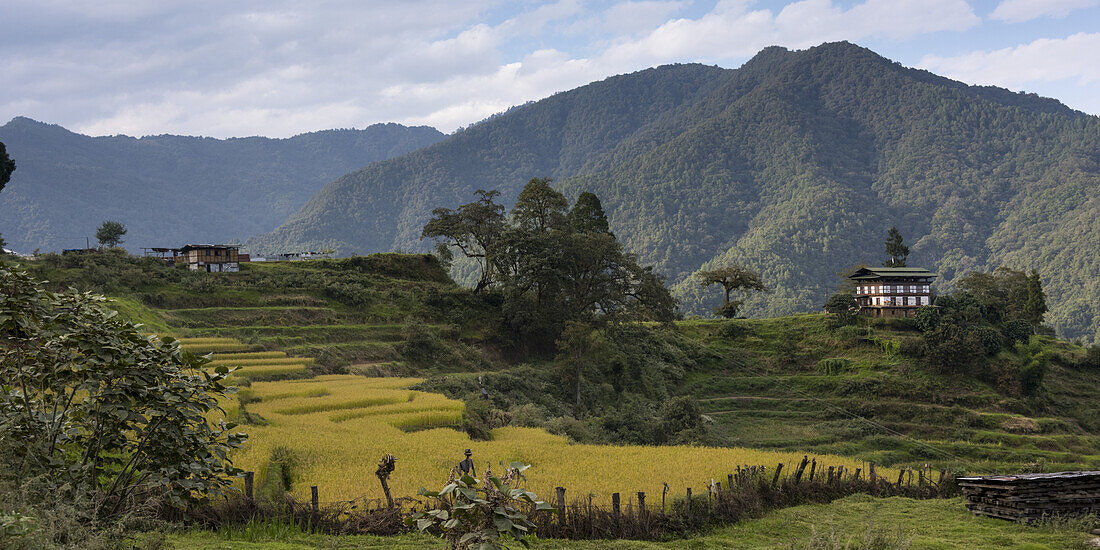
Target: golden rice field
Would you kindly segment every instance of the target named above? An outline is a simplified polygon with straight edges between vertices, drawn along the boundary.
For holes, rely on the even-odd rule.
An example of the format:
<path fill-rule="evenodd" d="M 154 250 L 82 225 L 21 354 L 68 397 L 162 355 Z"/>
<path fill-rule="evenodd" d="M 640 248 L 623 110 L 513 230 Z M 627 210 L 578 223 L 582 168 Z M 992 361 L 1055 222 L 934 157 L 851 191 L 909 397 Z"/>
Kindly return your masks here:
<path fill-rule="evenodd" d="M 333 375 L 304 380 L 253 383 L 246 391 L 259 401 L 248 405 L 249 412 L 261 415 L 269 424 L 240 427 L 251 435 L 249 443 L 233 457 L 237 466 L 255 472 L 261 480 L 273 448 L 280 445 L 294 451 L 298 463 L 292 493 L 308 498 L 310 485 L 318 485 L 322 501 L 345 500 L 358 497 L 381 498 L 382 494 L 374 472 L 378 459 L 387 452 L 399 457 L 390 485 L 396 495 L 414 496 L 420 487 L 440 488 L 467 448 L 471 449 L 479 473 L 490 464 L 497 468 L 501 460 L 526 462 L 534 467 L 528 471 L 529 489 L 548 497 L 556 485 L 566 487 L 570 498 L 593 494 L 595 502 L 609 502 L 611 493 L 633 494 L 639 490 L 658 496 L 667 481 L 672 495 L 681 495 L 687 486 L 703 492 L 713 478 L 721 481 L 739 465 L 767 465 L 770 471 L 780 461 L 792 466 L 804 455 L 747 449 L 680 446 L 613 446 L 570 444 L 566 438 L 537 429 L 510 427 L 493 429 L 493 441 L 472 442 L 464 432 L 439 426 L 457 426 L 460 422 L 464 404 L 441 395 L 406 389 L 421 380 L 406 378 L 371 378 L 349 375 Z M 857 461 L 836 456 L 817 456 L 819 463 L 857 468 L 865 466 Z"/>
<path fill-rule="evenodd" d="M 221 365 L 239 367 L 232 377 L 253 381 L 286 377 L 301 377 L 309 372 L 308 366 L 314 362 L 314 358 L 298 357 L 287 357 L 286 353 L 279 351 L 246 352 L 252 347 L 234 338 L 214 337 L 177 338 L 184 350 L 199 354 L 212 353 L 212 361 L 208 364 L 213 367 Z"/>

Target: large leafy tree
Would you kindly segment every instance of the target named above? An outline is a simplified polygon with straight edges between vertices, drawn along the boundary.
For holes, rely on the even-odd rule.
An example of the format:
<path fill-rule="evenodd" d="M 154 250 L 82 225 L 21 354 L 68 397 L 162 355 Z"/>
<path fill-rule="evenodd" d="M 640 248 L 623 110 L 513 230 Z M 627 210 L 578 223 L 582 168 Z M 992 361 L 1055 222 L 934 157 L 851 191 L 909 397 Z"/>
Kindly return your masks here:
<path fill-rule="evenodd" d="M 597 323 L 627 319 L 672 320 L 677 305 L 664 285 L 664 279 L 650 268 L 639 265 L 635 256 L 624 251 L 614 235 L 607 231 L 607 221 L 596 197 L 588 192 L 571 210 L 567 198 L 549 185 L 550 179 L 534 178 L 527 183 L 506 220 L 501 205 L 485 200 L 497 197 L 496 191 L 478 191 L 481 201 L 460 207 L 457 211 L 439 208 L 421 233 L 482 262 L 482 275 L 476 289 L 491 288 L 503 298 L 502 310 L 508 327 L 514 332 L 515 340 L 535 351 L 550 351 L 568 322 Z"/>
<path fill-rule="evenodd" d="M 89 494 L 102 504 L 98 513 L 109 516 L 121 512 L 133 498 L 154 496 L 179 506 L 223 492 L 238 472 L 228 460 L 228 452 L 242 444 L 246 436 L 231 431 L 235 425 L 207 419 L 219 410 L 219 401 L 231 391 L 224 384 L 229 368 L 207 368 L 208 360 L 186 353 L 171 339 L 158 340 L 103 306 L 104 298 L 87 293 L 50 293 L 28 274 L 0 264 L 0 465 L 5 473 L 23 478 L 42 476 L 56 481 L 59 499 Z"/>
<path fill-rule="evenodd" d="M 891 227 L 885 244 L 886 252 L 889 258 L 883 265 L 887 267 L 905 267 L 909 249 L 903 242 L 903 238 L 899 230 L 895 227 Z"/>
<path fill-rule="evenodd" d="M 115 221 L 107 220 L 102 223 L 97 230 L 95 236 L 100 245 L 112 248 L 117 247 L 123 242 L 122 238 L 128 231 L 122 223 Z"/>
<path fill-rule="evenodd" d="M 443 245 L 457 249 L 466 257 L 476 260 L 480 267 L 480 275 L 474 291 L 479 293 L 492 284 L 494 261 L 492 255 L 507 223 L 504 207 L 494 201 L 501 194 L 496 190 L 489 191 L 479 190 L 474 193 L 479 197 L 476 201 L 462 205 L 456 210 L 445 208 L 433 209 L 432 216 L 422 231 L 422 238 L 435 238 Z"/>
<path fill-rule="evenodd" d="M 714 310 L 717 315 L 727 318 L 735 318 L 743 300 L 731 300 L 732 293 L 736 291 L 741 293 L 754 292 L 768 292 L 767 288 L 759 274 L 752 270 L 741 266 L 731 265 L 717 269 L 697 272 L 694 276 L 704 288 L 716 284 L 720 285 L 725 291 L 723 304 Z"/>

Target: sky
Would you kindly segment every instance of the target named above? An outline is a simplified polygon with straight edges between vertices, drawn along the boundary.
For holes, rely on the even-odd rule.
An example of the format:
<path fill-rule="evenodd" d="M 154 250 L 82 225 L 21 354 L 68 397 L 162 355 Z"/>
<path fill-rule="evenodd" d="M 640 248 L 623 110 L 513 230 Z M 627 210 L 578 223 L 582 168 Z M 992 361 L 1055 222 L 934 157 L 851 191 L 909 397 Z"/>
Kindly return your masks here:
<path fill-rule="evenodd" d="M 669 63 L 696 62 L 735 69 L 767 45 L 803 49 L 828 41 L 849 40 L 898 62 L 973 84 L 992 85 L 1053 97 L 1078 110 L 1100 116 L 1100 0 L 803 0 L 799 1 L 701 0 L 555 1 L 433 0 L 365 1 L 209 0 L 2 0 L 0 10 L 0 123 L 21 115 L 90 135 L 135 135 L 177 134 L 227 137 L 260 135 L 278 137 L 331 128 L 361 128 L 380 121 L 433 126 L 448 133 L 514 106 L 611 76 Z"/>

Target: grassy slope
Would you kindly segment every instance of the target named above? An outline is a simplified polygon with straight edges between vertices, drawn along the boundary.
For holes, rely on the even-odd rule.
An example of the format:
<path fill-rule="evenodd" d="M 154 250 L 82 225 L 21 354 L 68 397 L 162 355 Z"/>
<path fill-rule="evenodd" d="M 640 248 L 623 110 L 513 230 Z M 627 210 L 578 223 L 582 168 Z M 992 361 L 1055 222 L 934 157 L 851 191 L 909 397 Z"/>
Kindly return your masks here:
<path fill-rule="evenodd" d="M 988 383 L 976 379 L 929 374 L 917 358 L 885 354 L 875 341 L 911 341 L 920 335 L 896 323 L 871 322 L 864 330 L 829 328 L 824 315 L 800 315 L 767 319 L 724 321 L 689 320 L 677 324 L 677 332 L 706 348 L 718 359 L 688 374 L 678 391 L 699 397 L 703 412 L 713 419 L 712 444 L 845 455 L 886 465 L 946 467 L 971 472 L 1100 468 L 1100 372 L 1079 371 L 1055 360 L 1041 396 L 1035 399 L 1007 396 Z M 380 254 L 357 260 L 243 264 L 240 274 L 183 274 L 162 268 L 114 288 L 115 305 L 124 314 L 162 333 L 169 330 L 178 336 L 216 336 L 238 338 L 256 350 L 276 350 L 317 359 L 315 370 L 387 375 L 430 376 L 434 373 L 508 368 L 479 350 L 493 314 L 475 303 L 424 255 Z M 410 319 L 421 321 L 441 348 L 434 361 L 409 364 L 401 354 Z M 61 286 L 82 286 L 90 276 L 80 269 L 35 262 L 35 272 Z M 818 365 L 825 358 L 844 358 L 851 365 L 841 373 L 824 375 Z M 1082 350 L 1062 341 L 1047 340 L 1045 345 L 1066 359 L 1080 354 Z M 1017 358 L 1004 351 L 994 361 L 1011 365 Z M 549 372 L 552 366 L 538 365 L 536 371 Z"/>
<path fill-rule="evenodd" d="M 990 384 L 974 378 L 930 374 L 915 357 L 884 353 L 877 342 L 915 340 L 920 336 L 902 325 L 870 322 L 862 336 L 852 336 L 856 329 L 830 329 L 823 315 L 802 315 L 759 320 L 689 321 L 678 325 L 685 334 L 728 357 L 728 366 L 713 372 L 692 372 L 683 390 L 699 397 L 704 413 L 713 418 L 715 435 L 725 443 L 754 447 L 841 454 L 885 464 L 919 467 L 924 464 L 976 472 L 1030 469 L 1056 470 L 1100 467 L 1099 372 L 1084 372 L 1069 365 L 1083 350 L 1064 341 L 1042 339 L 1064 361 L 1055 361 L 1045 383 L 1045 391 L 1035 399 L 1003 394 Z M 846 358 L 849 366 L 838 373 L 825 374 L 819 363 L 828 358 Z M 1008 365 L 1017 360 L 1013 353 L 1003 352 L 991 361 Z"/>
<path fill-rule="evenodd" d="M 658 543 L 634 541 L 532 541 L 532 547 L 538 549 L 631 549 L 746 548 L 789 549 L 808 548 L 811 541 L 838 540 L 842 544 L 853 540 L 857 545 L 868 532 L 883 534 L 890 542 L 909 542 L 913 550 L 961 548 L 988 550 L 1010 548 L 1036 550 L 1083 548 L 1087 535 L 1083 524 L 1050 525 L 1031 527 L 988 518 L 975 518 L 966 511 L 959 499 L 922 501 L 900 498 L 878 499 L 857 495 L 828 504 L 800 506 L 777 511 L 759 519 L 747 521 L 694 538 Z M 218 533 L 198 532 L 169 535 L 168 542 L 171 548 L 240 550 L 266 548 L 285 550 L 321 548 L 346 548 L 407 550 L 444 547 L 443 543 L 422 535 L 387 537 L 306 535 L 295 529 L 268 525 Z"/>

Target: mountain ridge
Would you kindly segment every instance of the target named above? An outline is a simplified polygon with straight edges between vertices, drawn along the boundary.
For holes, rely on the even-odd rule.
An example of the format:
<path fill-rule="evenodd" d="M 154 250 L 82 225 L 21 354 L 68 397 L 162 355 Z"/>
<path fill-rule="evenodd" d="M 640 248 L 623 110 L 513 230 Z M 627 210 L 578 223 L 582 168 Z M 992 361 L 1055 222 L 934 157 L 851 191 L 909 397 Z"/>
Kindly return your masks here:
<path fill-rule="evenodd" d="M 360 129 L 338 129 L 304 133 L 288 138 L 245 137 L 225 139 L 165 134 L 152 136 L 85 136 L 56 125 L 17 116 L 0 128 L 0 136 L 18 167 L 0 198 L 0 233 L 14 250 L 81 248 L 103 219 L 117 219 L 129 228 L 124 244 L 131 247 L 177 246 L 185 242 L 238 241 L 274 228 L 327 182 L 348 171 L 434 143 L 446 137 L 435 128 L 384 123 Z"/>
<path fill-rule="evenodd" d="M 1099 334 L 1100 264 L 1088 244 L 1100 242 L 1100 227 L 1090 223 L 1100 201 L 1100 171 L 1094 151 L 1100 150 L 1100 118 L 1075 111 L 1052 99 L 985 86 L 972 86 L 896 63 L 862 47 L 842 41 L 797 51 L 768 47 L 736 70 L 690 64 L 665 66 L 606 79 L 511 110 L 420 151 L 377 164 L 331 182 L 279 228 L 250 242 L 258 248 L 331 245 L 346 253 L 428 248 L 418 234 L 431 209 L 469 202 L 477 188 L 500 190 L 507 205 L 529 177 L 552 177 L 569 198 L 590 190 L 602 198 L 612 226 L 627 248 L 668 276 L 688 313 L 707 313 L 719 297 L 692 282 L 692 272 L 731 261 L 759 269 L 776 292 L 747 299 L 744 312 L 754 316 L 816 311 L 837 284 L 837 273 L 859 262 L 880 263 L 886 230 L 898 225 L 913 250 L 910 261 L 936 270 L 946 291 L 967 271 L 1005 266 L 1039 270 L 1048 284 L 1052 309 L 1048 319 L 1065 337 L 1095 340 Z M 644 101 L 645 117 L 631 117 L 628 103 Z M 569 114 L 586 120 L 587 126 L 567 127 Z M 583 151 L 560 146 L 590 139 Z"/>

